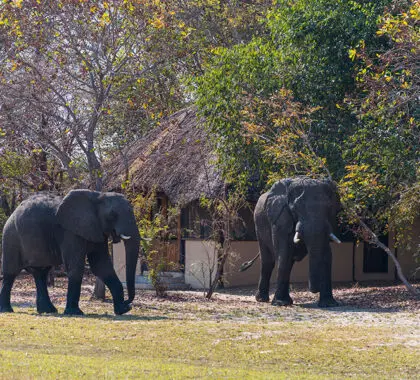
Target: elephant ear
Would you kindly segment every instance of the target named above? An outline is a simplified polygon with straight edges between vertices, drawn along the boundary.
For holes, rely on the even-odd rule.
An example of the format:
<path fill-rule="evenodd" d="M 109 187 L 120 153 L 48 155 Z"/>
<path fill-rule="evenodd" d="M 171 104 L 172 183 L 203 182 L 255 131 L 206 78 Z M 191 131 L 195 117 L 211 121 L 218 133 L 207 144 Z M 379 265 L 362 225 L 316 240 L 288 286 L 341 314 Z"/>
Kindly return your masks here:
<path fill-rule="evenodd" d="M 266 204 L 267 216 L 269 221 L 271 225 L 286 226 L 292 230 L 293 226 L 292 217 L 289 209 L 288 200 L 288 185 L 291 180 L 283 180 L 275 183 L 270 190 L 268 194 Z"/>
<path fill-rule="evenodd" d="M 104 241 L 104 236 L 97 212 L 97 204 L 100 193 L 88 190 L 72 190 L 62 201 L 57 211 L 57 217 L 61 226 L 79 236 L 80 236 L 89 241 L 98 243 Z"/>

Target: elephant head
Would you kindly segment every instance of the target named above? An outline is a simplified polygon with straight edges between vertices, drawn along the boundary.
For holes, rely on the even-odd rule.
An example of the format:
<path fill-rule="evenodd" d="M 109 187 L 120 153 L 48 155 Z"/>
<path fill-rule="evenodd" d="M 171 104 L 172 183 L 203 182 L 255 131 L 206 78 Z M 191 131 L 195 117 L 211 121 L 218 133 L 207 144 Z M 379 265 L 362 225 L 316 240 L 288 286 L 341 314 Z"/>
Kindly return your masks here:
<path fill-rule="evenodd" d="M 340 207 L 340 203 L 335 185 L 331 180 L 318 180 L 302 177 L 280 181 L 275 184 L 268 193 L 266 206 L 267 216 L 271 224 L 281 228 L 276 230 L 286 232 L 289 240 L 293 236 L 292 244 L 296 246 L 294 260 L 299 261 L 307 252 L 309 256 L 309 283 L 311 292 L 319 292 L 323 285 L 331 287 L 331 284 L 322 284 L 326 282 L 331 283 L 331 250 L 329 244 L 330 239 L 340 243 L 338 238 L 332 233 L 336 214 Z"/>
<path fill-rule="evenodd" d="M 128 304 L 134 299 L 135 293 L 135 274 L 139 251 L 140 237 L 132 207 L 128 201 L 123 195 L 111 192 L 103 193 L 86 190 L 73 190 L 65 197 L 59 206 L 57 212 L 57 217 L 60 224 L 64 229 L 68 230 L 90 242 L 99 243 L 104 242 L 104 240 L 111 236 L 114 242 L 124 241 L 126 254 L 126 275 L 128 298 Z"/>

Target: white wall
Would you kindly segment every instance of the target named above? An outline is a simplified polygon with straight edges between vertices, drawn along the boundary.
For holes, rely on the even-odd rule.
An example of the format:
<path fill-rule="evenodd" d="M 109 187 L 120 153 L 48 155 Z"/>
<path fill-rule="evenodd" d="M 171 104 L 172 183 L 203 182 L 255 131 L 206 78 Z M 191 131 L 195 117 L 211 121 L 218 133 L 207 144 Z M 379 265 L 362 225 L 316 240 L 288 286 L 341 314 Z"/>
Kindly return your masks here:
<path fill-rule="evenodd" d="M 260 260 L 258 259 L 251 268 L 244 272 L 239 272 L 239 268 L 242 263 L 252 259 L 258 252 L 258 243 L 255 241 L 232 241 L 233 257 L 229 259 L 224 269 L 224 287 L 247 286 L 258 285 L 260 266 Z M 216 263 L 214 247 L 211 243 L 200 240 L 186 240 L 185 251 L 185 282 L 195 289 L 199 289 L 203 288 L 203 281 L 208 286 L 209 270 L 208 272 L 209 263 L 214 266 L 213 274 L 215 274 L 215 270 Z M 333 281 L 352 281 L 353 263 L 353 243 L 343 243 L 341 244 L 331 244 L 333 254 L 332 273 L 332 277 Z M 308 256 L 300 262 L 294 264 L 291 276 L 291 282 L 307 282 L 308 278 Z M 272 282 L 276 282 L 276 269 L 274 269 L 272 277 Z"/>
<path fill-rule="evenodd" d="M 209 288 L 210 270 L 212 279 L 215 278 L 217 267 L 217 258 L 214 244 L 215 243 L 201 240 L 185 240 L 185 283 L 190 285 L 194 289 L 198 289 Z"/>

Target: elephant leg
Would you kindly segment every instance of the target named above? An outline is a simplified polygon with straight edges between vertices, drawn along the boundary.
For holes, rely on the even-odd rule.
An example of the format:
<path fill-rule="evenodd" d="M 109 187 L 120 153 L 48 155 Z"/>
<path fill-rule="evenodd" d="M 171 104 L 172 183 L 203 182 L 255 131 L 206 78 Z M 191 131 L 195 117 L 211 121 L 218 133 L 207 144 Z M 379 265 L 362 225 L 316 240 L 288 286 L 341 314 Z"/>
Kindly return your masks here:
<path fill-rule="evenodd" d="M 82 315 L 84 314 L 79 307 L 79 303 L 81 290 L 81 286 L 83 277 L 85 262 L 85 256 L 81 249 L 77 255 L 73 253 L 72 255 L 66 253 L 63 256 L 66 272 L 67 270 L 68 281 L 67 300 L 65 309 L 64 314 L 69 315 Z"/>
<path fill-rule="evenodd" d="M 83 272 L 77 271 L 72 271 L 68 273 L 68 286 L 66 307 L 64 313 L 64 314 L 69 315 L 84 315 L 83 311 L 79 308 L 79 304 L 83 274 Z"/>
<path fill-rule="evenodd" d="M 3 277 L 2 286 L 0 292 L 0 312 L 13 312 L 13 309 L 12 309 L 10 300 L 11 296 L 11 290 L 13 286 L 13 284 L 17 275 L 13 274 L 4 274 Z"/>
<path fill-rule="evenodd" d="M 47 286 L 48 274 L 51 268 L 51 267 L 40 268 L 32 267 L 27 269 L 33 276 L 35 281 L 37 294 L 36 297 L 36 304 L 38 313 L 57 313 L 57 310 L 52 303 L 49 296 Z"/>
<path fill-rule="evenodd" d="M 282 242 L 282 246 L 279 250 L 278 266 L 277 281 L 277 288 L 273 299 L 272 304 L 276 306 L 283 306 L 292 305 L 293 301 L 289 293 L 290 279 L 290 275 L 294 262 L 292 252 L 290 247 L 286 246 L 287 242 Z"/>
<path fill-rule="evenodd" d="M 269 288 L 272 272 L 275 266 L 275 260 L 273 255 L 271 251 L 264 245 L 260 243 L 261 263 L 260 277 L 259 281 L 258 290 L 255 297 L 258 302 L 269 302 Z"/>
<path fill-rule="evenodd" d="M 98 245 L 94 251 L 88 253 L 88 259 L 92 272 L 103 281 L 110 291 L 113 299 L 115 314 L 120 315 L 125 313 L 131 310 L 131 306 L 124 302 L 124 292 L 122 284 L 115 272 L 110 256 L 107 250 L 107 244 L 102 245 Z"/>
<path fill-rule="evenodd" d="M 331 251 L 328 250 L 325 258 L 323 264 L 323 278 L 321 279 L 320 290 L 320 296 L 318 304 L 319 307 L 334 307 L 339 305 L 337 301 L 333 298 L 332 289 L 331 267 L 332 265 Z"/>

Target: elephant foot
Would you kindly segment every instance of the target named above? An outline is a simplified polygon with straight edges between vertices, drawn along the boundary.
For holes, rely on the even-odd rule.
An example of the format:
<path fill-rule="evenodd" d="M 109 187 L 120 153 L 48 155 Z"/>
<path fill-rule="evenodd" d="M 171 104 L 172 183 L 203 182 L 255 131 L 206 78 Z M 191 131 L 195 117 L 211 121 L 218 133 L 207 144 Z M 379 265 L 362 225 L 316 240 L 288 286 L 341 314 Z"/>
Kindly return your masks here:
<path fill-rule="evenodd" d="M 131 304 L 128 304 L 124 302 L 124 303 L 116 305 L 114 305 L 114 313 L 117 315 L 121 315 L 126 313 L 130 311 L 132 308 Z"/>
<path fill-rule="evenodd" d="M 319 287 L 311 286 L 310 284 L 309 289 L 311 293 L 319 293 L 320 291 Z"/>
<path fill-rule="evenodd" d="M 255 296 L 257 302 L 269 302 L 269 297 L 268 293 L 265 293 L 258 291 Z"/>
<path fill-rule="evenodd" d="M 58 312 L 56 308 L 52 304 L 45 307 L 37 307 L 37 312 L 40 314 L 46 313 L 49 314 L 57 313 Z"/>
<path fill-rule="evenodd" d="M 274 298 L 271 303 L 274 306 L 289 306 L 293 304 L 293 301 L 291 297 L 289 295 L 289 297 L 284 299 Z"/>
<path fill-rule="evenodd" d="M 319 299 L 318 306 L 322 308 L 335 307 L 339 306 L 339 303 L 332 297 L 328 297 L 330 298 L 320 299 L 320 301 Z"/>
<path fill-rule="evenodd" d="M 64 312 L 65 315 L 84 315 L 83 311 L 78 307 L 74 308 L 72 308 L 66 307 L 65 311 Z"/>
<path fill-rule="evenodd" d="M 0 306 L 0 313 L 10 313 L 14 312 L 13 308 L 9 305 L 5 306 Z"/>

